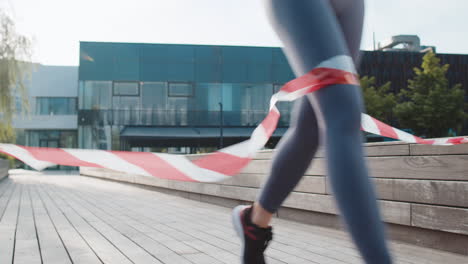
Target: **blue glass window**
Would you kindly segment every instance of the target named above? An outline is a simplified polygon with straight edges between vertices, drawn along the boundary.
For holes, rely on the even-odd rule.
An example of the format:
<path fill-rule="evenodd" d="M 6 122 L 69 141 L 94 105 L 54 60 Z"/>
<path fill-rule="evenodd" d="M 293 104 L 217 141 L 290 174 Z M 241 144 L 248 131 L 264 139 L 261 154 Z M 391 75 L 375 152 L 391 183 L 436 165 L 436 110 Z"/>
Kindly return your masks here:
<path fill-rule="evenodd" d="M 76 115 L 77 111 L 76 98 L 56 97 L 37 97 L 36 100 L 36 114 L 39 115 Z"/>
<path fill-rule="evenodd" d="M 125 96 L 138 96 L 139 94 L 139 86 L 138 82 L 114 82 L 113 93 L 114 95 Z"/>
<path fill-rule="evenodd" d="M 114 96 L 113 98 L 113 102 L 112 109 L 118 110 L 121 109 L 139 109 L 140 107 L 140 98 L 135 96 Z"/>
<path fill-rule="evenodd" d="M 142 107 L 146 109 L 150 108 L 151 109 L 166 109 L 167 101 L 167 90 L 166 83 L 158 82 L 145 82 L 141 84 L 142 94 Z"/>
<path fill-rule="evenodd" d="M 111 98 L 112 81 L 85 81 L 83 91 L 82 97 L 80 99 L 80 105 L 85 109 L 107 109 L 111 108 Z"/>
<path fill-rule="evenodd" d="M 169 94 L 168 92 L 169 97 L 189 97 L 193 96 L 193 84 L 191 83 L 186 83 L 173 82 L 169 83 Z"/>
<path fill-rule="evenodd" d="M 68 130 L 28 130 L 27 133 L 27 144 L 30 146 L 53 147 L 60 147 L 75 148 L 77 145 L 77 136 L 76 131 Z"/>

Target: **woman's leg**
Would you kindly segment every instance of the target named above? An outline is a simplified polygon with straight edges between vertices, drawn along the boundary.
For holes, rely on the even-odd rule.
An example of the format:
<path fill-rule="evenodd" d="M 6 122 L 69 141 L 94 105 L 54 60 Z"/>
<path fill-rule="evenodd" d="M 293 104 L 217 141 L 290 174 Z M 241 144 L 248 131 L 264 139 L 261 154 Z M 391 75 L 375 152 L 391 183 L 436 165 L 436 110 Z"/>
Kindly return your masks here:
<path fill-rule="evenodd" d="M 252 217 L 254 223 L 262 227 L 266 227 L 270 219 L 258 218 L 257 212 L 264 209 L 269 216 L 276 211 L 300 180 L 309 166 L 315 154 L 319 144 L 319 132 L 317 120 L 313 109 L 308 99 L 304 97 L 297 100 L 294 104 L 290 127 L 277 146 L 276 151 L 273 157 L 268 179 L 263 188 L 259 198 L 259 202 L 255 204 Z"/>
<path fill-rule="evenodd" d="M 360 129 L 360 115 L 363 109 L 360 87 L 351 85 L 332 85 L 307 96 L 315 107 L 316 115 L 312 112 L 312 117 L 307 124 L 299 127 L 308 127 L 314 134 L 305 134 L 295 131 L 301 138 L 292 140 L 288 137 L 281 143 L 273 163 L 270 176 L 253 211 L 253 222 L 256 223 L 255 208 L 261 207 L 271 213 L 277 209 L 298 182 L 308 165 L 310 154 L 315 152 L 316 146 L 312 147 L 305 157 L 298 158 L 305 151 L 295 151 L 294 147 L 300 147 L 302 140 L 316 137 L 316 116 L 325 132 L 325 144 L 327 156 L 329 178 L 341 213 L 354 240 L 367 263 L 391 263 L 384 235 L 384 228 L 379 215 L 375 194 L 371 184 L 363 157 L 362 136 Z M 357 60 L 362 27 L 363 0 L 335 0 L 331 2 L 324 0 L 267 0 L 267 6 L 272 24 L 284 44 L 284 50 L 289 62 L 297 76 L 301 76 L 315 67 L 321 62 L 338 55 L 349 55 Z"/>

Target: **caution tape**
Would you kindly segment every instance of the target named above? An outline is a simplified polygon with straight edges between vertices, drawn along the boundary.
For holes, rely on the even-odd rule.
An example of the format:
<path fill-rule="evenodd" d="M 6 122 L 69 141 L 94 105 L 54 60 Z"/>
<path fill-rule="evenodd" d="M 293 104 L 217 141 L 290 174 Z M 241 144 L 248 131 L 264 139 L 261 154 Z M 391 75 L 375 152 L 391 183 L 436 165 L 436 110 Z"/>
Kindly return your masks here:
<path fill-rule="evenodd" d="M 276 128 L 280 115 L 276 103 L 280 101 L 293 101 L 303 96 L 333 84 L 359 84 L 352 59 L 348 56 L 340 55 L 325 61 L 306 74 L 287 83 L 271 98 L 269 112 L 263 121 L 256 128 L 249 139 L 234 145 L 224 148 L 193 161 L 182 155 L 176 155 L 161 153 L 116 151 L 79 149 L 29 147 L 11 144 L 0 144 L 0 152 L 17 158 L 36 170 L 41 170 L 47 167 L 58 165 L 106 168 L 122 172 L 179 181 L 210 182 L 218 182 L 237 174 L 250 162 L 258 151 L 264 147 Z M 435 145 L 451 145 L 468 143 L 468 138 L 456 138 L 427 140 L 412 135 L 383 123 L 363 112 L 361 126 L 362 130 L 371 133 L 411 143 Z"/>

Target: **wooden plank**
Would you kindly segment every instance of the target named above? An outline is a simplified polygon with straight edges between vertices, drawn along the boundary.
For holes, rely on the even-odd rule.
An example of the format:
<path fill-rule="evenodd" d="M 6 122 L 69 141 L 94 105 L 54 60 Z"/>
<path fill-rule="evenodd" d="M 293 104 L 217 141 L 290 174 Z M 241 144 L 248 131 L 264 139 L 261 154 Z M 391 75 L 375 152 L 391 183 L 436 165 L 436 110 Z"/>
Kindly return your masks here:
<path fill-rule="evenodd" d="M 326 195 L 307 193 L 293 192 L 290 195 L 283 205 L 283 206 L 293 208 L 333 214 L 338 214 L 333 199 L 330 195 Z M 219 188 L 204 189 L 202 193 L 204 194 L 227 198 L 238 200 L 253 201 L 257 198 L 259 191 L 257 188 L 253 188 L 234 186 L 215 185 L 211 186 Z M 386 201 L 381 201 L 382 211 L 383 217 L 386 222 L 401 224 L 410 224 L 410 213 L 409 204 L 405 203 Z M 191 183 L 175 182 L 171 187 L 178 190 L 187 191 L 187 185 L 194 185 Z M 177 185 L 183 186 L 180 189 Z"/>
<path fill-rule="evenodd" d="M 9 166 L 9 160 L 5 160 L 0 158 L 0 181 L 8 176 Z"/>
<path fill-rule="evenodd" d="M 88 199 L 89 203 L 98 200 L 103 202 L 95 204 L 104 211 L 110 208 L 117 210 L 114 215 L 119 218 L 121 214 L 128 214 L 149 227 L 153 227 L 161 225 L 161 217 L 168 217 L 166 221 L 172 228 L 181 228 L 187 231 L 194 226 L 200 225 L 200 230 L 210 233 L 221 227 L 216 233 L 221 235 L 227 241 L 235 241 L 234 234 L 230 234 L 231 229 L 222 224 L 227 222 L 229 217 L 229 209 L 222 209 L 225 213 L 218 213 L 212 210 L 205 211 L 205 206 L 199 203 L 149 192 L 144 190 L 137 191 L 137 189 L 126 186 L 118 191 L 112 186 L 121 186 L 121 185 L 88 179 L 93 182 L 93 188 L 98 183 L 107 187 L 110 191 L 102 191 L 102 186 L 97 189 L 99 191 L 79 188 L 81 194 L 85 189 L 87 194 L 93 193 Z M 337 254 L 347 252 L 351 247 L 349 241 L 341 237 L 334 239 L 330 234 L 337 231 L 309 226 L 306 227 L 309 229 L 321 229 L 321 235 L 312 235 L 308 232 L 314 233 L 316 231 L 303 231 L 299 232 L 294 228 L 297 224 L 290 222 L 280 228 L 283 229 L 287 225 L 287 230 L 279 231 L 279 234 L 287 234 L 288 236 L 294 233 L 298 236 L 290 241 L 300 241 L 301 243 L 313 241 L 319 241 L 316 245 L 327 245 L 323 247 L 333 251 L 334 248 Z M 404 260 L 410 257 L 411 261 L 401 261 L 401 263 L 430 263 L 430 257 L 426 257 L 424 254 L 418 254 L 418 257 L 411 257 L 419 251 L 415 248 L 413 254 L 405 253 Z M 450 254 L 444 253 L 447 259 L 445 263 L 458 263 L 450 261 L 457 259 Z M 153 221 L 141 220 L 149 216 Z M 133 222 L 129 222 L 125 219 L 121 220 L 133 226 Z M 310 250 L 314 250 L 316 246 L 310 244 Z M 275 243 L 283 238 L 276 236 Z M 402 260 L 400 252 L 397 259 Z M 87 196 L 78 194 L 78 198 Z M 200 232 L 194 233 L 198 236 Z M 119 196 L 114 195 L 119 192 Z M 192 220 L 197 218 L 197 222 Z M 165 230 L 161 228 L 161 233 Z M 224 235 L 227 231 L 228 235 Z"/>
<path fill-rule="evenodd" d="M 39 244 L 36 231 L 37 232 L 33 215 L 32 206 L 30 197 L 29 192 L 29 186 L 22 187 L 25 188 L 21 200 L 20 208 L 16 233 L 15 241 L 14 264 L 27 264 L 42 263 L 42 260 L 39 249 Z"/>
<path fill-rule="evenodd" d="M 184 243 L 167 236 L 160 242 L 153 240 L 151 234 L 158 231 L 157 227 L 161 223 L 153 223 L 155 224 L 145 226 L 140 220 L 145 216 L 132 213 L 127 216 L 126 213 L 130 212 L 129 207 L 124 213 L 120 210 L 115 210 L 113 206 L 109 204 L 106 198 L 92 196 L 88 197 L 89 193 L 85 194 L 81 193 L 74 197 L 87 200 L 89 206 L 96 207 L 93 209 L 89 209 L 101 217 L 107 222 L 111 224 L 139 243 L 143 247 L 154 254 L 165 263 L 190 263 L 185 259 L 179 255 L 195 254 L 200 252 Z M 91 203 L 97 199 L 104 202 L 97 204 Z M 177 232 L 171 232 L 167 235 L 173 235 Z M 190 242 L 191 240 L 184 239 L 183 242 Z"/>
<path fill-rule="evenodd" d="M 372 177 L 383 178 L 420 179 L 445 180 L 468 180 L 468 174 L 465 172 L 468 171 L 468 155 L 460 155 L 456 156 L 422 156 L 400 157 L 371 157 L 367 159 Z M 243 170 L 243 174 L 264 174 L 269 170 L 270 160 L 254 160 Z M 326 175 L 326 160 L 318 158 L 311 164 L 311 167 L 307 170 L 306 175 L 317 176 L 322 176 Z M 111 178 L 143 184 L 154 181 L 151 177 L 146 178 L 140 177 L 134 179 L 135 175 L 124 175 L 121 173 L 114 173 L 115 175 Z M 94 175 L 104 178 L 108 177 L 100 172 L 104 171 L 95 170 Z M 167 187 L 168 182 L 159 182 L 162 184 L 150 184 L 161 187 Z"/>
<path fill-rule="evenodd" d="M 183 255 L 191 255 L 181 243 L 187 240 L 186 246 L 192 245 L 197 247 L 199 252 L 223 263 L 233 263 L 234 259 L 233 255 L 239 255 L 238 240 L 229 224 L 229 209 L 213 206 L 156 193 L 126 185 L 92 179 L 83 177 L 83 183 L 77 184 L 76 178 L 51 177 L 31 177 L 25 183 L 33 183 L 39 180 L 56 187 L 39 187 L 39 196 L 46 195 L 41 189 L 49 191 L 52 198 L 62 206 L 67 206 L 62 200 L 72 201 L 84 210 L 91 212 L 99 219 L 108 223 L 133 240 L 132 233 L 141 234 L 153 230 L 151 237 L 158 235 L 160 240 L 165 242 Z M 270 263 L 280 263 L 278 258 L 290 263 L 311 263 L 315 260 L 319 263 L 359 263 L 358 254 L 353 249 L 351 242 L 344 233 L 311 226 L 300 225 L 296 223 L 275 219 L 276 233 L 275 240 L 266 255 Z M 398 263 L 437 263 L 465 263 L 468 258 L 441 252 L 437 252 L 437 259 L 431 251 L 426 253 L 420 248 L 401 245 L 396 252 Z M 176 261 L 161 260 L 165 263 L 181 263 Z M 140 230 L 130 229 L 138 223 Z M 95 223 L 94 219 L 85 217 L 91 223 Z M 150 240 L 146 243 L 150 245 L 155 240 Z M 48 208 L 47 200 L 43 207 Z M 201 241 L 198 245 L 197 238 Z"/>
<path fill-rule="evenodd" d="M 440 181 L 412 180 L 390 179 L 375 179 L 375 183 L 378 191 L 379 196 L 381 199 L 410 202 L 452 206 L 468 207 L 468 182 L 452 181 Z"/>
<path fill-rule="evenodd" d="M 409 144 L 403 143 L 391 143 L 389 144 L 373 144 L 365 145 L 364 150 L 365 156 L 369 157 L 390 156 L 406 156 L 410 154 Z"/>
<path fill-rule="evenodd" d="M 95 229 L 95 231 L 102 235 L 124 254 L 128 259 L 134 263 L 149 263 L 160 264 L 161 262 L 138 245 L 127 237 L 121 234 L 119 230 L 115 229 L 98 217 L 81 203 L 76 201 L 70 192 L 65 192 L 58 190 L 55 194 L 67 203 L 72 208 Z"/>
<path fill-rule="evenodd" d="M 275 154 L 277 150 L 275 149 L 271 150 L 264 150 L 260 151 L 255 155 L 254 159 L 257 160 L 271 160 L 272 158 Z M 324 148 L 320 146 L 315 154 L 315 158 L 321 158 L 325 157 L 325 153 Z"/>
<path fill-rule="evenodd" d="M 409 146 L 410 144 L 402 142 L 380 142 L 376 143 L 365 143 L 363 146 L 366 156 L 404 156 L 410 154 L 410 150 Z M 270 160 L 276 151 L 277 150 L 264 150 L 258 152 L 255 157 L 255 159 L 262 160 Z M 324 158 L 325 154 L 324 147 L 320 146 L 315 154 L 315 158 Z"/>
<path fill-rule="evenodd" d="M 105 171 L 102 169 L 97 170 L 91 169 L 93 170 L 84 169 L 82 172 L 86 175 L 92 175 L 96 177 L 110 179 L 127 182 L 173 189 L 183 191 L 208 194 L 212 194 L 216 192 L 215 190 L 219 188 L 215 185 L 227 185 L 247 187 L 258 188 L 263 184 L 265 176 L 264 174 L 240 174 L 222 182 L 215 184 L 207 184 L 187 182 L 179 182 L 138 175 L 131 175 L 122 173 Z M 315 193 L 325 193 L 325 180 L 323 177 L 305 176 L 294 190 Z M 116 174 L 113 176 L 108 176 L 112 174 Z"/>
<path fill-rule="evenodd" d="M 410 155 L 416 156 L 427 155 L 468 155 L 468 144 L 463 144 L 452 146 L 437 146 L 429 145 L 415 144 L 411 144 L 410 147 Z"/>
<path fill-rule="evenodd" d="M 225 185 L 237 186 L 248 187 L 252 187 L 259 188 L 262 184 L 264 180 L 265 176 L 265 174 L 244 174 L 240 173 L 242 174 L 237 175 L 226 180 L 218 183 L 218 184 Z"/>
<path fill-rule="evenodd" d="M 421 180 L 389 179 L 373 178 L 373 182 L 379 199 L 395 201 L 419 203 L 440 205 L 468 207 L 468 182 L 462 181 L 447 181 Z M 331 190 L 327 184 L 326 194 L 331 194 Z"/>
<path fill-rule="evenodd" d="M 215 259 L 204 253 L 199 253 L 195 254 L 190 254 L 186 256 L 191 262 L 196 263 L 200 263 L 213 264 L 224 263 Z"/>
<path fill-rule="evenodd" d="M 0 222 L 2 218 L 2 217 L 9 202 L 10 201 L 11 195 L 16 186 L 15 186 L 10 182 L 12 181 L 5 181 L 1 183 L 0 184 Z"/>
<path fill-rule="evenodd" d="M 388 179 L 375 179 L 378 194 L 381 199 L 405 202 L 430 203 L 443 205 L 466 206 L 468 202 L 468 182 L 444 181 L 430 181 L 410 180 Z M 243 188 L 239 186 L 193 183 L 175 182 L 168 182 L 166 187 L 182 191 L 192 192 L 232 199 L 252 201 L 257 197 L 258 192 L 257 188 Z M 336 210 L 330 206 L 331 202 L 318 196 L 309 196 L 295 193 L 290 197 L 295 197 L 285 203 L 285 206 L 293 208 L 336 214 Z M 409 204 L 396 203 L 391 206 L 387 205 L 385 209 L 382 211 L 385 221 L 393 223 L 404 224 L 409 224 Z M 259 178 L 252 180 L 250 187 L 255 186 L 260 182 L 261 174 L 242 174 L 241 178 L 249 175 Z M 317 185 L 309 184 L 299 185 L 296 191 L 308 192 L 310 187 Z M 393 160 L 404 160 L 400 157 L 394 157 Z M 434 157 L 424 157 L 432 161 Z M 310 177 L 310 179 L 318 179 L 321 177 Z M 322 176 L 322 185 L 326 183 Z M 313 201 L 304 201 L 311 198 Z M 234 184 L 235 180 L 229 180 Z M 311 190 L 312 193 L 318 190 Z M 328 189 L 326 193 L 331 193 Z"/>
<path fill-rule="evenodd" d="M 171 250 L 180 255 L 183 255 L 201 253 L 195 247 L 191 246 L 189 246 L 191 241 L 195 241 L 198 246 L 200 243 L 200 241 L 192 239 L 190 240 L 184 240 L 184 242 L 173 240 L 164 242 L 164 245 Z M 113 224 L 118 225 L 119 230 L 122 230 L 122 224 L 118 224 L 122 222 L 119 218 L 118 220 L 119 216 L 114 214 L 112 217 L 105 216 L 108 220 L 113 222 Z M 127 234 L 131 235 L 133 238 L 136 235 L 134 230 Z M 102 207 L 95 212 L 101 214 L 102 216 L 103 209 Z M 136 237 L 142 236 L 144 234 L 138 232 L 138 236 Z M 179 262 L 184 259 L 180 258 L 179 257 L 178 264 Z M 194 236 L 194 235 L 191 231 L 191 235 Z M 188 263 L 189 262 L 185 260 L 184 262 Z M 84 197 L 81 194 L 80 197 Z M 127 230 L 129 226 L 126 226 Z M 160 254 L 155 254 L 158 255 Z"/>
<path fill-rule="evenodd" d="M 37 231 L 37 235 L 39 240 L 40 248 L 42 259 L 44 264 L 59 264 L 72 263 L 72 262 L 58 233 L 50 219 L 48 214 L 39 197 L 35 190 L 31 190 L 30 194 L 31 196 L 33 210 Z"/>
<path fill-rule="evenodd" d="M 141 202 L 145 199 L 139 199 L 138 206 L 129 204 L 126 211 L 123 214 L 131 212 L 129 216 L 133 217 L 148 227 L 158 230 L 161 232 L 167 232 L 168 235 L 173 236 L 179 232 L 181 236 L 184 233 L 189 233 L 189 240 L 185 234 L 177 239 L 184 242 L 186 244 L 197 248 L 205 253 L 209 256 L 222 261 L 224 263 L 231 263 L 239 261 L 237 257 L 225 250 L 232 248 L 232 244 L 226 244 L 226 242 L 215 237 L 207 235 L 204 231 L 215 228 L 210 223 L 208 227 L 204 227 L 200 228 L 201 231 L 196 231 L 193 229 L 195 225 L 191 219 L 196 219 L 193 216 L 185 217 L 188 212 L 175 212 L 174 216 L 174 220 L 166 224 L 170 228 L 162 228 L 159 222 L 159 219 L 151 220 L 147 212 L 159 212 L 161 207 L 156 204 L 151 203 L 159 208 L 151 210 Z M 163 215 L 173 214 L 176 209 L 172 206 L 163 206 L 168 208 L 170 212 L 162 212 Z M 94 197 L 92 200 L 110 201 L 110 199 L 99 197 Z M 166 242 L 164 243 L 172 249 L 174 248 L 174 242 Z M 198 223 L 207 223 L 208 221 L 196 217 Z M 108 205 L 98 204 L 103 206 L 102 211 L 113 207 Z M 227 221 L 212 220 L 211 218 L 210 222 L 222 223 Z M 195 253 L 191 253 L 183 256 L 189 256 Z M 135 207 L 142 210 L 135 211 Z M 80 195 L 80 197 L 84 197 L 84 195 Z M 133 222 L 131 226 L 135 226 Z M 128 220 L 124 220 L 123 221 L 128 222 Z M 147 230 L 148 234 L 150 229 Z M 199 214 L 203 214 L 201 211 Z"/>
<path fill-rule="evenodd" d="M 135 183 L 144 185 L 160 187 L 167 188 L 169 188 L 169 183 L 171 182 L 170 180 L 155 178 L 157 177 L 148 177 L 139 175 L 135 175 L 134 177 Z"/>
<path fill-rule="evenodd" d="M 0 263 L 12 263 L 14 254 L 15 235 L 17 224 L 17 219 L 18 213 L 20 206 L 21 188 L 15 184 L 11 187 L 12 189 L 11 195 L 2 216 L 0 220 Z"/>
<path fill-rule="evenodd" d="M 258 188 L 225 185 L 211 184 L 194 183 L 171 181 L 168 184 L 168 188 L 181 191 L 192 192 L 238 200 L 253 201 L 257 198 L 259 192 Z M 313 211 L 333 214 L 337 214 L 333 199 L 328 195 L 316 195 L 312 193 L 307 193 L 293 192 L 282 206 Z M 382 203 L 383 211 L 382 210 L 383 218 L 386 222 L 401 224 L 409 224 L 410 222 L 409 204 L 395 202 L 395 203 L 383 201 Z M 299 189 L 308 189 L 307 182 L 304 182 L 305 185 L 299 186 Z M 325 184 L 325 180 L 322 176 L 322 184 Z"/>
<path fill-rule="evenodd" d="M 40 199 L 48 213 L 49 216 L 57 230 L 74 264 L 95 264 L 102 263 L 91 248 L 67 219 L 64 214 L 60 211 L 40 186 L 35 188 Z"/>
<path fill-rule="evenodd" d="M 468 206 L 468 183 L 459 181 L 412 180 L 388 179 L 382 179 L 376 178 L 374 181 L 380 199 L 408 202 L 425 203 L 429 203 L 441 205 L 460 206 Z M 141 176 L 134 176 L 137 183 L 183 191 L 203 194 L 215 196 L 222 192 L 218 184 L 210 184 L 178 182 L 163 180 Z M 329 188 L 323 176 L 304 176 L 300 183 L 295 189 L 296 192 L 303 192 L 321 194 L 331 194 L 331 190 L 325 188 Z M 241 174 L 221 183 L 219 185 L 258 188 L 265 177 L 261 174 Z M 229 198 L 238 199 L 238 196 Z"/>
<path fill-rule="evenodd" d="M 142 184 L 172 189 L 182 191 L 212 195 L 219 193 L 222 187 L 221 186 L 247 187 L 257 189 L 261 187 L 263 183 L 265 175 L 259 174 L 241 174 L 233 177 L 232 178 L 222 182 L 214 184 L 204 183 L 182 182 L 162 180 L 155 178 L 150 178 L 136 175 L 134 179 L 137 183 Z M 295 189 L 296 191 L 325 194 L 325 178 L 321 176 L 317 177 L 313 176 L 304 176 Z"/>
<path fill-rule="evenodd" d="M 448 232 L 468 235 L 468 209 L 462 208 L 455 208 L 436 206 L 428 205 L 424 205 L 412 204 L 412 226 L 445 231 Z"/>
<path fill-rule="evenodd" d="M 327 181 L 325 177 L 321 176 L 304 176 L 294 190 L 296 192 L 303 192 L 319 194 L 325 194 L 326 192 Z"/>
<path fill-rule="evenodd" d="M 468 180 L 468 155 L 459 155 L 457 156 L 420 156 L 370 157 L 367 159 L 371 177 L 384 178 L 419 179 L 448 180 Z M 241 172 L 247 173 L 262 174 L 269 170 L 270 160 L 254 160 Z M 326 159 L 316 158 L 312 163 L 308 170 L 306 171 L 306 175 L 316 175 L 314 176 L 326 175 Z"/>
<path fill-rule="evenodd" d="M 185 230 L 189 229 L 192 223 L 189 219 L 198 219 L 197 224 L 206 223 L 207 227 L 202 228 L 205 230 L 213 230 L 216 226 L 210 222 L 222 223 L 226 220 L 216 220 L 211 214 L 207 215 L 208 219 L 200 218 L 200 214 L 203 215 L 203 213 L 200 213 L 195 216 L 190 216 L 186 210 L 177 214 L 177 218 L 180 223 L 181 230 Z M 198 232 L 195 233 L 197 238 L 201 238 L 206 237 L 206 241 L 214 242 L 218 245 L 223 245 L 222 248 L 228 248 L 221 242 L 213 239 L 213 237 L 208 237 L 202 233 Z M 310 260 L 314 259 L 326 260 L 319 255 L 313 254 L 308 254 L 304 252 L 300 254 Z M 144 208 L 146 206 L 141 203 L 143 199 L 141 199 L 138 206 L 134 205 L 128 208 L 140 208 L 144 211 L 148 212 L 153 211 L 160 211 L 158 206 L 158 209 L 151 210 Z M 326 254 L 329 258 L 336 259 L 336 255 L 340 253 L 337 252 L 327 252 Z M 294 256 L 288 255 L 289 256 L 278 255 L 274 256 L 290 260 Z M 100 197 L 95 197 L 93 200 L 107 201 L 109 199 L 104 199 Z M 170 224 L 171 227 L 177 228 L 177 222 L 173 223 L 175 224 Z M 140 218 L 139 214 L 135 213 L 131 213 L 136 217 Z M 288 245 L 283 245 L 278 247 L 283 249 Z M 190 235 L 194 235 L 194 231 L 190 231 Z M 314 245 L 314 251 L 317 251 L 317 247 Z M 183 220 L 184 216 L 187 216 L 187 220 Z M 354 263 L 362 263 L 357 261 Z M 344 255 L 342 259 L 346 258 Z M 328 263 L 322 261 L 321 263 Z M 322 238 L 320 241 L 322 244 Z M 291 250 L 285 250 L 288 252 Z M 154 226 L 155 224 L 150 225 Z M 323 251 L 322 254 L 325 254 Z M 349 259 L 349 255 L 347 258 Z M 337 262 L 336 261 L 331 263 Z M 84 196 L 80 195 L 82 197 Z M 327 260 L 330 261 L 330 259 Z"/>
<path fill-rule="evenodd" d="M 56 198 L 52 201 L 56 202 L 57 206 L 61 211 L 67 218 L 74 227 L 86 241 L 94 251 L 101 260 L 105 263 L 124 263 L 128 264 L 133 263 L 116 248 L 106 238 L 100 234 L 93 228 L 63 200 L 59 198 Z M 51 187 L 47 186 L 46 189 L 49 196 L 54 197 L 58 197 L 55 191 L 52 190 Z"/>
<path fill-rule="evenodd" d="M 225 185 L 245 187 L 260 188 L 263 184 L 266 179 L 266 174 L 239 174 L 225 181 L 218 183 L 221 185 Z M 325 194 L 325 178 L 322 176 L 304 176 L 301 180 L 297 187 L 296 186 L 295 191 L 304 192 Z"/>
<path fill-rule="evenodd" d="M 331 214 L 337 214 L 339 213 L 333 197 L 329 195 L 324 195 L 292 192 L 282 206 L 285 207 Z M 410 225 L 411 214 L 410 209 L 410 204 L 406 203 L 387 201 L 378 201 L 381 209 L 382 218 L 384 222 L 406 225 Z"/>
<path fill-rule="evenodd" d="M 468 155 L 461 155 L 459 156 L 421 156 L 399 157 L 373 158 L 368 158 L 370 170 L 371 177 L 386 178 L 415 179 L 448 180 L 468 180 Z"/>

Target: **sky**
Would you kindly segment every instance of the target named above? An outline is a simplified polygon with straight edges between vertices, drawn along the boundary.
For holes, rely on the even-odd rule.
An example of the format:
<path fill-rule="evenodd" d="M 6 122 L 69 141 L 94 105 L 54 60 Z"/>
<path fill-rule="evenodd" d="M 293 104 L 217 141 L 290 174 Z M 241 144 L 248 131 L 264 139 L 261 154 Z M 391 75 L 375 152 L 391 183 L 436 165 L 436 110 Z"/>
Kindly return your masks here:
<path fill-rule="evenodd" d="M 197 44 L 259 46 L 278 47 L 282 45 L 267 21 L 262 4 L 263 0 L 102 0 L 0 0 L 0 8 L 6 11 L 15 21 L 18 32 L 33 39 L 33 61 L 48 65 L 79 65 L 79 41 Z M 468 0 L 394 0 L 390 1 L 374 0 L 366 0 L 366 10 L 364 30 L 361 49 L 372 50 L 374 32 L 376 42 L 383 41 L 394 35 L 404 34 L 419 35 L 422 45 L 436 46 L 438 53 L 451 53 L 468 54 L 468 36 L 466 28 L 466 14 L 468 7 Z"/>

